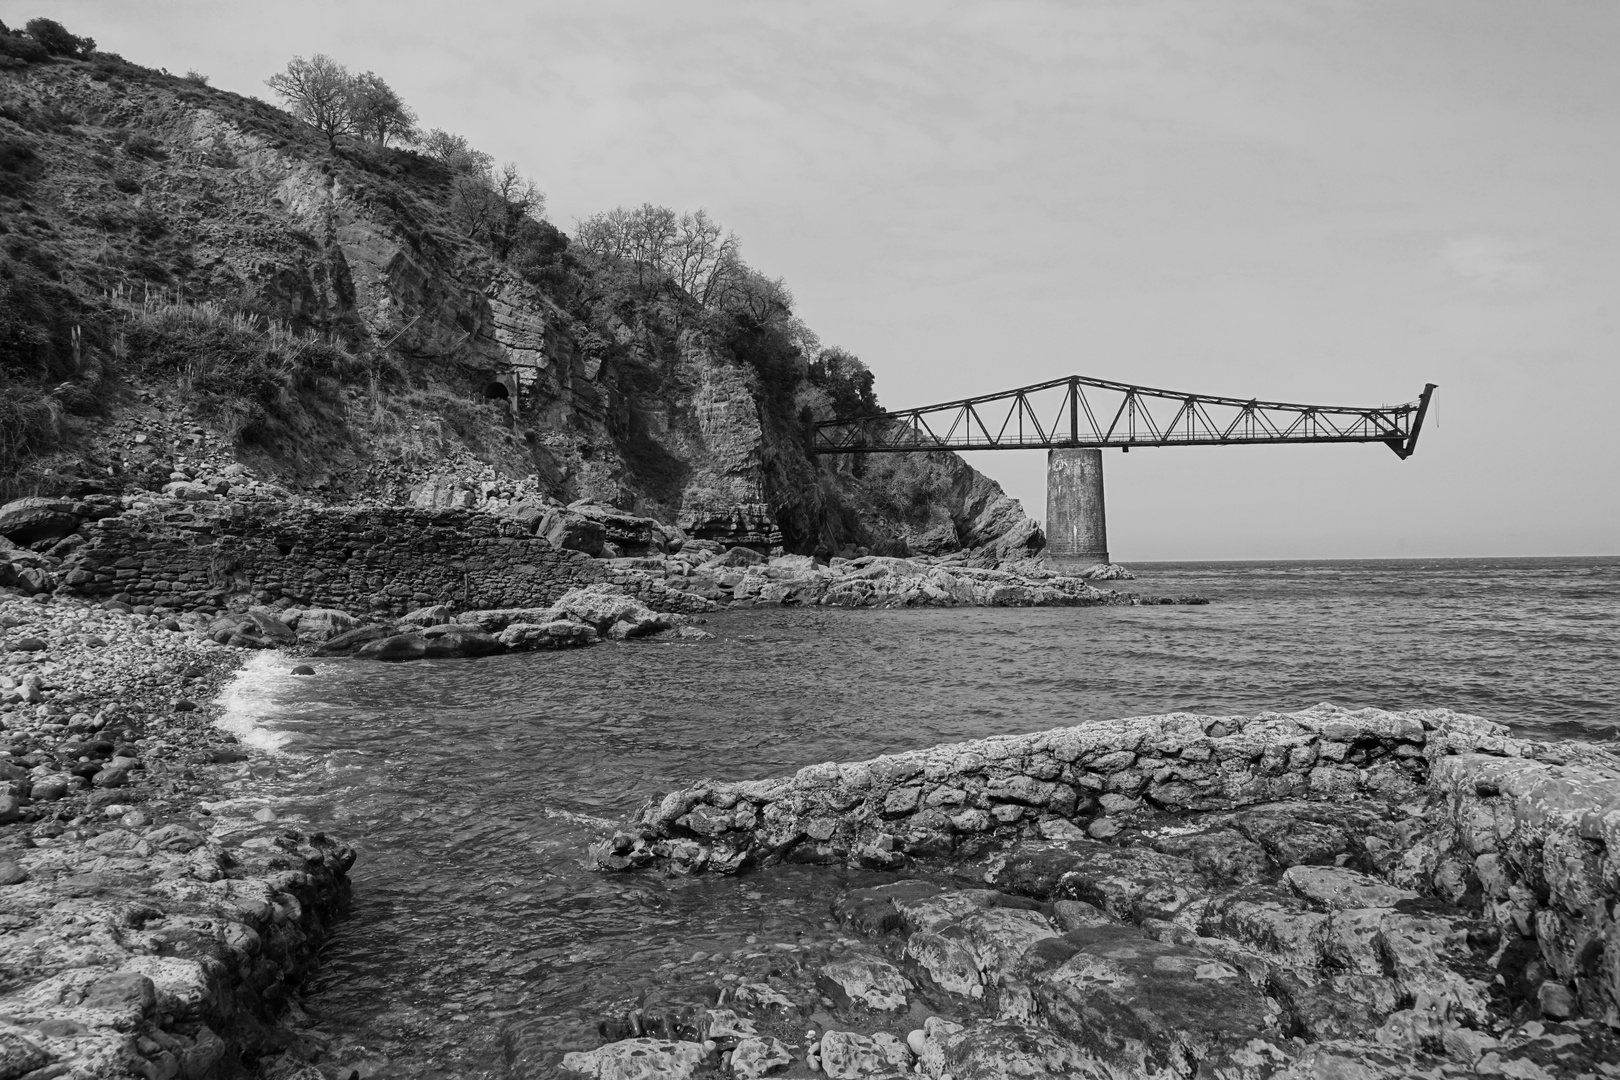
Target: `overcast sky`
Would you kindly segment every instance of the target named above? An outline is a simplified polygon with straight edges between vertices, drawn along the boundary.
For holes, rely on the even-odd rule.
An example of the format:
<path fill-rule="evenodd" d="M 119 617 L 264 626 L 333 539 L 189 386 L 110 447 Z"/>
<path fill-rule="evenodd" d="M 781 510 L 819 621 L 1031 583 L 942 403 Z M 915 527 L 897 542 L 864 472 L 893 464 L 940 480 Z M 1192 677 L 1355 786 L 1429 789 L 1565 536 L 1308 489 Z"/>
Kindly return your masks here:
<path fill-rule="evenodd" d="M 1418 454 L 1404 463 L 1382 446 L 1174 448 L 1105 455 L 1111 548 L 1117 560 L 1620 553 L 1620 331 L 1620 4 L 1612 2 L 1329 2 L 797 3 L 282 1 L 0 0 L 8 25 L 43 12 L 140 64 L 208 73 L 214 85 L 270 99 L 262 81 L 295 54 L 322 52 L 385 76 L 422 116 L 537 177 L 557 225 L 621 203 L 703 207 L 738 233 L 752 265 L 787 280 L 810 327 L 868 361 L 886 407 L 922 404 L 1076 373 L 1191 391 L 1304 402 L 1376 404 L 1414 399 L 1426 380 L 1441 384 Z M 1044 515 L 1044 452 L 971 454 L 1038 518 Z"/>

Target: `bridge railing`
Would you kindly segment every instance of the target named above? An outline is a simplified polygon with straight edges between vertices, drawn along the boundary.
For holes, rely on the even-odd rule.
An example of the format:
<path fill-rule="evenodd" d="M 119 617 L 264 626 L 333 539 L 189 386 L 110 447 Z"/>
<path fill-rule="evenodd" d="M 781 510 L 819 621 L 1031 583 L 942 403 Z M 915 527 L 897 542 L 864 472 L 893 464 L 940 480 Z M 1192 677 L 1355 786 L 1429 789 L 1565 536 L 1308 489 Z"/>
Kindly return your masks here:
<path fill-rule="evenodd" d="M 1016 389 L 917 408 L 815 424 L 811 450 L 817 454 L 1080 447 L 1091 448 L 1230 444 L 1383 442 L 1403 459 L 1413 452 L 1434 384 L 1427 384 L 1416 402 L 1370 407 L 1307 405 L 1176 392 L 1077 376 Z"/>

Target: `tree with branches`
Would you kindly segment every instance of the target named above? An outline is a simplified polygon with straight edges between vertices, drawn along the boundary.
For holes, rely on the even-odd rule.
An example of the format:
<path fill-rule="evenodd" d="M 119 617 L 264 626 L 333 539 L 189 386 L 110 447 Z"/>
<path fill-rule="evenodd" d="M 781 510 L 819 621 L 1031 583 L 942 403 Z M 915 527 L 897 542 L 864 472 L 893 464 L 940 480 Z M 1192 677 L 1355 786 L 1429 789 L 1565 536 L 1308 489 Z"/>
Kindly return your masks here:
<path fill-rule="evenodd" d="M 705 307 L 714 308 L 744 269 L 740 259 L 738 239 L 711 219 L 704 210 L 679 214 L 669 208 L 645 204 L 639 207 L 621 207 L 595 214 L 577 224 L 575 246 L 593 254 L 634 263 L 639 281 L 644 285 L 648 271 L 670 279 Z"/>
<path fill-rule="evenodd" d="M 455 173 L 474 175 L 485 175 L 493 166 L 493 158 L 487 154 L 472 148 L 465 137 L 438 129 L 432 129 L 418 139 L 417 148 L 423 155 L 439 162 Z"/>
<path fill-rule="evenodd" d="M 345 66 L 323 54 L 317 54 L 310 60 L 296 55 L 288 64 L 286 70 L 270 77 L 265 83 L 283 99 L 294 116 L 316 128 L 326 136 L 330 150 L 335 151 L 337 135 L 355 133 L 352 86 L 353 80 Z"/>
<path fill-rule="evenodd" d="M 358 135 L 385 147 L 391 138 L 404 143 L 413 143 L 417 139 L 416 115 L 381 77 L 370 71 L 351 78 L 348 92 L 352 126 Z"/>
<path fill-rule="evenodd" d="M 491 248 L 498 259 L 505 261 L 521 233 L 525 222 L 542 220 L 544 213 L 545 197 L 533 180 L 522 174 L 516 163 L 508 162 L 499 169 L 488 172 L 485 177 L 489 193 L 493 198 L 493 205 L 489 220 L 488 237 Z"/>
<path fill-rule="evenodd" d="M 93 38 L 76 36 L 67 30 L 60 22 L 47 18 L 35 18 L 28 21 L 25 30 L 48 54 L 71 57 L 87 57 L 95 50 L 96 44 Z"/>

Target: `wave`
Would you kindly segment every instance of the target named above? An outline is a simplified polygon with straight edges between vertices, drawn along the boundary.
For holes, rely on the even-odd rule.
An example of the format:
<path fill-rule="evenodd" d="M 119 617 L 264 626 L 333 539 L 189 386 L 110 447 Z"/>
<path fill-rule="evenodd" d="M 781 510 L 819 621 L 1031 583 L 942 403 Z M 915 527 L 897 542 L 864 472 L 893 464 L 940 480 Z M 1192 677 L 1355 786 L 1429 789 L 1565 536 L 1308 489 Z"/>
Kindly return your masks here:
<path fill-rule="evenodd" d="M 294 737 L 291 732 L 267 726 L 265 721 L 275 714 L 278 699 L 301 677 L 288 674 L 293 659 L 277 649 L 254 653 L 223 689 L 218 699 L 223 711 L 215 725 L 235 735 L 242 744 L 273 752 L 281 752 Z"/>

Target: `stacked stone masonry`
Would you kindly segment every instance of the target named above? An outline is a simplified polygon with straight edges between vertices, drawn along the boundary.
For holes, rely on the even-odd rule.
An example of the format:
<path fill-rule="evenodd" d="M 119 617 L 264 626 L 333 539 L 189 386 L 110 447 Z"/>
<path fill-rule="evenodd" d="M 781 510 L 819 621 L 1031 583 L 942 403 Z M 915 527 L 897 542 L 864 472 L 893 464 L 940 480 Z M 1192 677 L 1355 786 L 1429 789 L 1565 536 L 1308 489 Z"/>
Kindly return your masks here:
<path fill-rule="evenodd" d="M 553 546 L 514 520 L 472 511 L 405 508 L 291 508 L 279 503 L 180 504 L 164 502 L 84 525 L 85 542 L 63 564 L 61 579 L 74 593 L 96 598 L 124 594 L 136 601 L 183 608 L 218 602 L 231 595 L 248 594 L 263 603 L 285 598 L 297 604 L 392 616 L 429 604 L 448 603 L 457 608 L 544 607 L 574 587 L 600 583 L 613 584 L 660 611 L 695 613 L 714 609 L 710 602 L 665 586 L 648 575 Z"/>
<path fill-rule="evenodd" d="M 1550 977 L 1575 987 L 1580 1015 L 1620 1022 L 1620 759 L 1602 748 L 1577 742 L 1540 743 L 1512 738 L 1503 726 L 1446 710 L 1348 711 L 1325 705 L 1300 712 L 1243 717 L 1179 714 L 1128 719 L 943 746 L 859 762 L 808 766 L 792 777 L 740 782 L 706 782 L 652 799 L 630 827 L 594 849 L 598 864 L 614 870 L 656 864 L 677 872 L 731 872 L 785 860 L 899 869 L 930 857 L 959 858 L 1085 829 L 1095 838 L 1113 835 L 1115 822 L 1147 814 L 1199 814 L 1275 803 L 1401 806 L 1413 823 L 1400 845 L 1364 837 L 1365 857 L 1394 885 L 1452 904 L 1478 904 L 1505 936 L 1536 943 Z"/>

